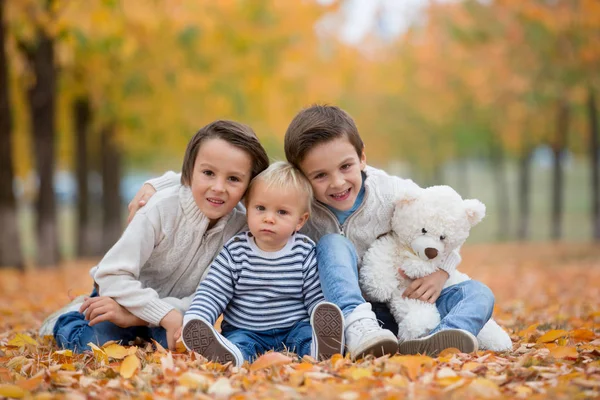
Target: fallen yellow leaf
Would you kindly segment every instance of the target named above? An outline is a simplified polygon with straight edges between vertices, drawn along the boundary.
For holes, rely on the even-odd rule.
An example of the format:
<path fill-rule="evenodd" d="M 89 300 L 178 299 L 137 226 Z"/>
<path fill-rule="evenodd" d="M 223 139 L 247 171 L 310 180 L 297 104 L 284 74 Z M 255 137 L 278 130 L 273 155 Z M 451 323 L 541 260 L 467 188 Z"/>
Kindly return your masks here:
<path fill-rule="evenodd" d="M 568 332 L 564 330 L 552 330 L 547 332 L 539 338 L 538 337 L 537 343 L 547 343 L 555 341 L 555 340 L 565 336 L 568 335 Z"/>
<path fill-rule="evenodd" d="M 88 345 L 92 350 L 96 361 L 103 363 L 107 363 L 108 361 L 108 357 L 105 351 L 97 346 L 93 343 L 89 341 Z"/>
<path fill-rule="evenodd" d="M 550 350 L 550 353 L 552 357 L 557 358 L 566 358 L 577 359 L 578 357 L 578 352 L 576 348 L 571 346 L 559 346 Z"/>
<path fill-rule="evenodd" d="M 179 384 L 186 387 L 190 389 L 196 390 L 198 389 L 205 390 L 209 387 L 212 382 L 212 379 L 200 374 L 188 371 L 179 376 L 178 380 Z"/>
<path fill-rule="evenodd" d="M 126 356 L 131 355 L 136 353 L 137 349 L 136 347 L 131 347 L 127 348 L 123 346 L 116 344 L 110 344 L 109 346 L 102 348 L 108 357 L 115 359 L 124 359 Z"/>
<path fill-rule="evenodd" d="M 139 361 L 138 357 L 134 354 L 126 356 L 122 363 L 119 372 L 122 377 L 128 379 L 132 377 L 135 373 L 141 366 L 140 359 Z"/>
<path fill-rule="evenodd" d="M 29 336 L 25 334 L 23 334 L 17 333 L 14 338 L 9 341 L 8 341 L 7 345 L 12 346 L 19 347 L 23 346 L 27 344 L 35 346 L 39 345 L 38 344 L 38 342 Z"/>
<path fill-rule="evenodd" d="M 281 365 L 292 363 L 292 359 L 278 352 L 269 352 L 259 357 L 250 367 L 250 371 L 256 371 L 262 369 L 271 367 Z"/>
<path fill-rule="evenodd" d="M 28 393 L 27 391 L 18 386 L 10 384 L 6 384 L 4 385 L 0 385 L 0 396 L 5 397 L 11 398 L 15 398 L 19 399 L 25 397 Z"/>
<path fill-rule="evenodd" d="M 347 369 L 347 370 L 343 372 L 343 376 L 350 379 L 357 380 L 361 378 L 369 378 L 373 376 L 373 372 L 371 369 L 365 368 L 356 367 L 352 367 Z"/>

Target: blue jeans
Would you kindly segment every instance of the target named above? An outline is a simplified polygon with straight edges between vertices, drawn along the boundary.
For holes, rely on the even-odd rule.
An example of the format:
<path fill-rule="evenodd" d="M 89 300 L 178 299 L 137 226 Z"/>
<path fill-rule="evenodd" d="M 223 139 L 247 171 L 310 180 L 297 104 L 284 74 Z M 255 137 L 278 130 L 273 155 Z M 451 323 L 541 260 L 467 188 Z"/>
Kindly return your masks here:
<path fill-rule="evenodd" d="M 53 331 L 54 337 L 59 347 L 77 352 L 81 352 L 92 349 L 88 346 L 90 342 L 98 346 L 102 346 L 106 342 L 111 340 L 120 341 L 126 344 L 130 341 L 132 341 L 139 337 L 146 340 L 154 339 L 164 347 L 168 346 L 165 329 L 161 327 L 154 327 L 138 326 L 134 327 L 122 328 L 108 321 L 101 322 L 93 326 L 89 326 L 89 321 L 85 320 L 84 314 L 74 311 L 61 315 L 57 321 Z M 90 297 L 94 297 L 98 296 L 95 288 Z"/>
<path fill-rule="evenodd" d="M 254 331 L 238 328 L 226 322 L 223 322 L 221 328 L 223 336 L 238 347 L 241 351 L 245 360 L 252 362 L 257 356 L 270 350 L 281 351 L 285 349 L 294 352 L 300 357 L 306 355 L 310 355 L 310 350 L 312 339 L 312 327 L 308 321 L 299 321 L 290 328 L 281 328 L 262 331 Z"/>
<path fill-rule="evenodd" d="M 348 239 L 341 235 L 337 234 L 327 234 L 320 239 L 316 246 L 316 253 L 319 276 L 322 290 L 326 301 L 336 304 L 342 311 L 346 318 L 357 306 L 366 302 L 363 297 L 359 286 L 358 275 L 358 258 L 354 246 Z"/>
<path fill-rule="evenodd" d="M 494 295 L 488 287 L 478 281 L 470 280 L 443 289 L 439 297 L 436 302 L 436 306 L 440 314 L 441 319 L 440 324 L 431 331 L 430 334 L 447 329 L 462 329 L 468 331 L 476 336 L 491 317 L 492 315 L 494 303 Z M 398 331 L 398 326 L 394 318 L 385 303 L 372 303 L 373 310 L 384 329 L 388 329 L 397 335 Z"/>
<path fill-rule="evenodd" d="M 359 305 L 365 302 L 358 283 L 357 255 L 353 244 L 344 236 L 337 234 L 327 234 L 321 238 L 317 244 L 316 249 L 318 268 L 322 290 L 326 300 L 335 304 L 343 311 L 345 317 Z M 441 330 L 454 328 L 467 330 L 476 336 L 493 313 L 494 297 L 490 289 L 486 286 L 479 282 L 471 280 L 443 289 L 436 303 L 442 321 L 431 333 Z M 382 303 L 372 303 L 373 310 L 385 329 L 397 334 L 398 327 L 387 306 Z"/>

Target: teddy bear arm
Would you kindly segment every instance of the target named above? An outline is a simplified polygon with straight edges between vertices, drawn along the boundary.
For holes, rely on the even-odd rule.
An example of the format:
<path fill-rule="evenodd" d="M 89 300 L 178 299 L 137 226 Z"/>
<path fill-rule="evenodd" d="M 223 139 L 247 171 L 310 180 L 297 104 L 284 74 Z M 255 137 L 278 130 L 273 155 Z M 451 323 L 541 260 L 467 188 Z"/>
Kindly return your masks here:
<path fill-rule="evenodd" d="M 399 264 L 398 258 L 393 246 L 389 241 L 381 238 L 374 243 L 365 254 L 362 266 L 359 272 L 359 280 L 362 291 L 373 301 L 386 302 L 390 300 L 394 292 L 398 290 L 399 282 L 397 271 Z"/>

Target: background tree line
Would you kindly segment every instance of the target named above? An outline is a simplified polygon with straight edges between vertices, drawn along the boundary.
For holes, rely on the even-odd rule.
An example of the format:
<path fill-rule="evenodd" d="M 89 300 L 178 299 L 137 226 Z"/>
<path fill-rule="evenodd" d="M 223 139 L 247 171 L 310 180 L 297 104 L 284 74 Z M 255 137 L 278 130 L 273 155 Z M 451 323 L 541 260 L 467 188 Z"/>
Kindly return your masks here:
<path fill-rule="evenodd" d="M 567 153 L 588 160 L 589 220 L 593 239 L 600 239 L 598 104 L 600 57 L 600 4 L 595 0 L 508 0 L 431 3 L 409 30 L 396 35 L 386 35 L 385 8 L 382 4 L 374 29 L 358 43 L 348 43 L 339 37 L 349 3 L 252 1 L 134 0 L 130 1 L 0 0 L 0 227 L 0 265 L 23 267 L 15 179 L 35 176 L 36 265 L 56 265 L 60 259 L 56 199 L 53 180 L 57 169 L 73 171 L 77 182 L 76 256 L 98 256 L 115 242 L 123 227 L 119 184 L 126 169 L 160 169 L 167 160 L 180 160 L 189 137 L 202 125 L 216 118 L 233 118 L 252 125 L 272 156 L 282 157 L 282 136 L 291 118 L 301 107 L 317 102 L 339 104 L 354 116 L 367 143 L 369 162 L 388 167 L 400 161 L 409 166 L 410 176 L 422 185 L 448 182 L 449 164 L 455 172 L 454 184 L 465 197 L 473 191 L 468 162 L 485 159 L 490 165 L 497 209 L 497 238 L 528 239 L 531 229 L 532 158 L 535 150 L 545 144 L 552 152 L 552 181 L 546 196 L 550 206 L 548 238 L 559 239 L 563 234 L 565 178 L 564 164 Z M 101 175 L 102 198 L 91 195 L 90 173 Z M 518 182 L 509 182 L 506 163 L 518 165 Z M 510 193 L 517 193 L 516 218 L 511 218 Z"/>

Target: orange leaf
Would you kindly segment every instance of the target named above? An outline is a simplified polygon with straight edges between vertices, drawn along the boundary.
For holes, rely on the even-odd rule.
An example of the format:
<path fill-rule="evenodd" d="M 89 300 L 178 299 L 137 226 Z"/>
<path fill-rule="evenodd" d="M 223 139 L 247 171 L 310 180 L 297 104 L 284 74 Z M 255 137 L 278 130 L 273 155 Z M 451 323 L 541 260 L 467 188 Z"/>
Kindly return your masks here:
<path fill-rule="evenodd" d="M 594 339 L 596 335 L 593 331 L 586 329 L 576 329 L 574 330 L 573 330 L 569 333 L 572 338 L 575 339 L 586 341 L 590 341 Z"/>
<path fill-rule="evenodd" d="M 555 340 L 565 336 L 568 335 L 568 332 L 564 330 L 552 330 L 547 332 L 537 340 L 537 343 L 547 343 L 555 341 Z"/>
<path fill-rule="evenodd" d="M 577 359 L 578 357 L 578 352 L 576 348 L 571 346 L 559 346 L 550 350 L 550 354 L 555 358 L 564 358 Z"/>
<path fill-rule="evenodd" d="M 527 337 L 535 333 L 539 324 L 540 323 L 536 323 L 536 324 L 531 325 L 525 329 L 518 332 L 518 335 L 522 337 Z"/>
<path fill-rule="evenodd" d="M 292 363 L 292 359 L 278 352 L 269 352 L 259 357 L 250 367 L 250 371 L 255 371 L 275 366 L 288 364 Z"/>
<path fill-rule="evenodd" d="M 133 354 L 126 357 L 121 365 L 120 370 L 120 375 L 124 378 L 128 379 L 132 377 L 135 373 L 141 366 L 140 361 L 135 354 Z"/>
<path fill-rule="evenodd" d="M 17 382 L 17 385 L 21 388 L 28 391 L 33 391 L 39 387 L 44 381 L 44 375 L 43 373 L 31 378 L 26 380 L 22 380 Z"/>
<path fill-rule="evenodd" d="M 393 362 L 401 364 L 407 371 L 407 374 L 410 379 L 414 381 L 420 373 L 423 366 L 428 366 L 433 364 L 434 360 L 430 357 L 417 355 L 418 356 L 395 356 L 389 359 L 389 362 Z"/>

